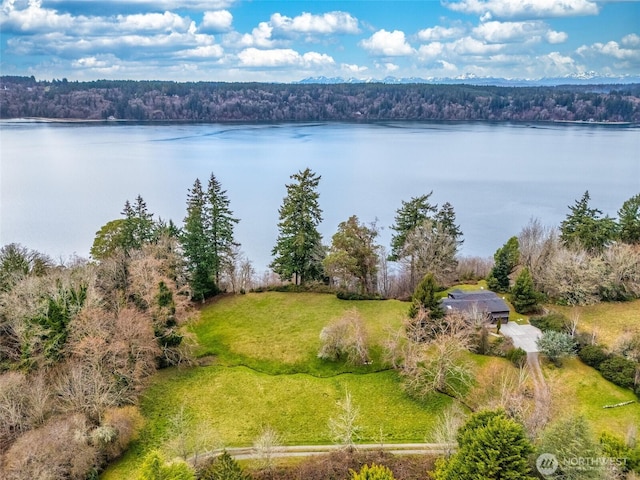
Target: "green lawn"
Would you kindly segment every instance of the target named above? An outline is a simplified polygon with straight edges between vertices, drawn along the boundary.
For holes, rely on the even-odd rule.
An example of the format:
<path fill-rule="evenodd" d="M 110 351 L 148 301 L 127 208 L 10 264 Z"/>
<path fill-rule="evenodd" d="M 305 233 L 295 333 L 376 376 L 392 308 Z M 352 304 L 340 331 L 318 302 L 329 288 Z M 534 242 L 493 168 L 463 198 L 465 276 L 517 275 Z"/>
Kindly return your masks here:
<path fill-rule="evenodd" d="M 569 318 L 574 314 L 579 314 L 579 320 L 578 329 L 584 331 L 591 332 L 595 329 L 597 333 L 597 341 L 610 347 L 614 347 L 617 340 L 625 333 L 633 330 L 640 331 L 640 300 L 636 300 L 631 302 L 621 302 L 601 303 L 593 305 L 581 307 L 573 307 L 551 306 L 550 308 L 562 313 Z"/>
<path fill-rule="evenodd" d="M 396 300 L 376 301 L 345 301 L 328 294 L 267 292 L 223 297 L 211 308 L 203 310 L 200 319 L 190 327 L 201 344 L 196 351 L 197 356 L 215 355 L 218 362 L 227 365 L 245 365 L 267 373 L 311 373 L 322 377 L 345 371 L 371 372 L 380 368 L 375 348 L 373 354 L 374 363 L 368 367 L 353 368 L 320 361 L 316 356 L 320 346 L 320 332 L 329 322 L 342 316 L 349 310 L 355 308 L 363 319 L 373 345 L 380 345 L 387 338 L 389 330 L 398 330 L 410 305 Z"/>
<path fill-rule="evenodd" d="M 266 292 L 221 297 L 201 311 L 199 317 L 187 327 L 198 341 L 196 350 L 201 366 L 167 369 L 157 373 L 141 399 L 141 409 L 146 421 L 139 438 L 121 460 L 110 466 L 102 478 L 110 480 L 135 477 L 142 458 L 154 447 L 167 451 L 177 435 L 170 427 L 170 420 L 183 408 L 190 420 L 186 443 L 200 443 L 202 448 L 249 445 L 266 424 L 278 431 L 284 444 L 318 444 L 331 443 L 327 420 L 339 412 L 337 403 L 348 389 L 360 411 L 359 423 L 362 428 L 362 442 L 404 442 L 420 442 L 426 439 L 439 415 L 453 400 L 443 395 L 434 395 L 425 402 L 414 401 L 405 394 L 396 373 L 385 369 L 380 360 L 380 353 L 389 331 L 399 329 L 409 305 L 398 301 L 344 301 L 327 294 Z M 563 369 L 546 368 L 545 373 L 553 390 L 555 417 L 580 412 L 590 420 L 597 434 L 606 429 L 624 437 L 629 423 L 640 424 L 640 404 L 605 410 L 601 406 L 633 399 L 633 393 L 618 388 L 606 381 L 595 371 L 575 360 L 569 360 Z M 324 326 L 355 307 L 364 320 L 373 347 L 372 364 L 364 367 L 350 367 L 340 362 L 329 362 L 318 359 L 319 333 Z M 513 374 L 515 370 L 506 360 L 469 354 L 468 359 L 477 376 L 476 384 L 468 393 L 466 403 L 474 408 L 491 403 L 501 395 L 501 380 L 505 373 Z"/>
<path fill-rule="evenodd" d="M 640 426 L 640 405 L 636 396 L 630 390 L 621 388 L 607 381 L 594 369 L 585 365 L 577 358 L 566 359 L 562 368 L 556 368 L 547 364 L 544 371 L 551 389 L 553 398 L 553 412 L 555 418 L 561 418 L 570 415 L 583 415 L 589 422 L 596 437 L 604 430 L 624 438 L 630 425 Z M 617 408 L 603 409 L 607 405 L 614 405 L 632 400 L 632 404 Z"/>

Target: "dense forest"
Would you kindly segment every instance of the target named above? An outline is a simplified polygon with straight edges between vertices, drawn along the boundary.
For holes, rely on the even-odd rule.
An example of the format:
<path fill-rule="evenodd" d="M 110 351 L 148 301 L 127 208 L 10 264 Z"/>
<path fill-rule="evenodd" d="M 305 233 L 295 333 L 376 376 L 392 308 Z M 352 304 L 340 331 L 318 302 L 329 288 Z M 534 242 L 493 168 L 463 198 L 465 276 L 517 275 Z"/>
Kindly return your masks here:
<path fill-rule="evenodd" d="M 357 84 L 287 84 L 148 81 L 111 81 L 71 82 L 66 80 L 38 81 L 33 77 L 16 77 L 0 76 L 0 119 L 34 117 L 60 119 L 101 120 L 231 122 L 333 121 L 434 120 L 527 121 L 640 122 L 640 85 L 570 85 L 550 87 L 513 87 L 419 84 L 392 85 L 379 83 Z"/>

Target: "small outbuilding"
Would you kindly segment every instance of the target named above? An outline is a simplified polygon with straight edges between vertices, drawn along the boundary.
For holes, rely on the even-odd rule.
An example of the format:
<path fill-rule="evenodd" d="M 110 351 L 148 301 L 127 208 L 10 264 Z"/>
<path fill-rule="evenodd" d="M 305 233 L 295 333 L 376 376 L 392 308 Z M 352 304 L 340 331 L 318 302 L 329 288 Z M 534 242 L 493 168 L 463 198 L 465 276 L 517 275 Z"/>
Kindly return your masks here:
<path fill-rule="evenodd" d="M 469 291 L 464 291 L 457 289 L 450 292 L 446 298 L 442 299 L 441 303 L 445 311 L 456 310 L 467 314 L 478 313 L 484 314 L 489 322 L 497 323 L 499 319 L 502 323 L 508 322 L 510 310 L 508 306 L 504 300 L 493 292 L 485 290 Z"/>

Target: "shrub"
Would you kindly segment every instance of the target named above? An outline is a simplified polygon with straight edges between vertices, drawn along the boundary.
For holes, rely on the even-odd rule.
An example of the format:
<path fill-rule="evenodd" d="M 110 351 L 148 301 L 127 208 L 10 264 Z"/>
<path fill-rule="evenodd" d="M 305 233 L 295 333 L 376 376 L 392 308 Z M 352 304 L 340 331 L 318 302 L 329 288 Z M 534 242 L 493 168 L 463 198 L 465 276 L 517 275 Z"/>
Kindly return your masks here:
<path fill-rule="evenodd" d="M 566 356 L 575 355 L 575 343 L 572 337 L 568 334 L 551 330 L 548 330 L 543 333 L 541 337 L 537 339 L 536 343 L 541 353 L 545 354 L 557 367 L 562 366 L 562 359 Z"/>
<path fill-rule="evenodd" d="M 117 434 L 116 438 L 105 447 L 105 451 L 109 459 L 113 459 L 119 457 L 127 448 L 132 440 L 136 439 L 144 421 L 139 409 L 135 406 L 123 406 L 125 407 L 108 409 L 104 414 L 103 425 L 114 430 Z"/>
<path fill-rule="evenodd" d="M 579 350 L 578 355 L 581 361 L 586 364 L 594 368 L 599 369 L 602 363 L 609 358 L 609 354 L 605 351 L 603 346 L 599 345 L 586 345 Z"/>
<path fill-rule="evenodd" d="M 533 447 L 527 437 L 523 427 L 519 423 L 508 417 L 503 410 L 496 411 L 482 411 L 471 416 L 457 434 L 458 450 L 448 461 L 440 460 L 433 475 L 436 480 L 463 480 L 501 478 L 516 480 L 531 480 L 528 457 L 533 451 Z"/>
<path fill-rule="evenodd" d="M 530 324 L 535 326 L 544 332 L 544 331 L 569 332 L 569 319 L 565 316 L 559 313 L 554 312 L 543 316 L 537 316 L 530 318 Z"/>
<path fill-rule="evenodd" d="M 527 352 L 519 347 L 517 348 L 513 348 L 507 351 L 505 357 L 513 363 L 517 367 L 522 367 L 526 364 L 527 358 Z"/>
<path fill-rule="evenodd" d="M 251 476 L 243 472 L 237 461 L 230 456 L 228 452 L 225 451 L 199 473 L 198 478 L 200 480 L 250 480 Z"/>
<path fill-rule="evenodd" d="M 385 300 L 382 296 L 378 294 L 364 294 L 342 290 L 341 290 L 336 293 L 336 298 L 343 300 Z"/>
<path fill-rule="evenodd" d="M 161 455 L 157 451 L 153 451 L 146 455 L 142 465 L 139 480 L 195 480 L 195 476 L 188 464 L 183 461 L 178 461 L 170 463 L 166 463 Z"/>
<path fill-rule="evenodd" d="M 626 388 L 633 388 L 635 383 L 636 363 L 621 356 L 616 355 L 600 363 L 600 372 L 604 378 L 619 386 Z"/>
<path fill-rule="evenodd" d="M 352 309 L 345 314 L 345 316 L 332 322 L 321 330 L 320 337 L 322 344 L 321 348 L 318 354 L 318 358 L 335 361 L 345 357 L 347 362 L 353 365 L 366 363 L 368 359 L 368 348 L 366 331 L 362 320 L 356 309 Z"/>
<path fill-rule="evenodd" d="M 358 472 L 351 470 L 351 480 L 395 480 L 395 479 L 391 470 L 385 466 L 373 464 L 369 467 L 366 463 Z"/>
<path fill-rule="evenodd" d="M 75 414 L 65 418 L 52 418 L 41 427 L 30 431 L 19 437 L 7 451 L 4 457 L 3 480 L 58 479 L 80 480 L 86 478 L 100 461 L 98 448 L 90 443 L 86 435 L 88 431 L 85 417 L 79 414 Z"/>

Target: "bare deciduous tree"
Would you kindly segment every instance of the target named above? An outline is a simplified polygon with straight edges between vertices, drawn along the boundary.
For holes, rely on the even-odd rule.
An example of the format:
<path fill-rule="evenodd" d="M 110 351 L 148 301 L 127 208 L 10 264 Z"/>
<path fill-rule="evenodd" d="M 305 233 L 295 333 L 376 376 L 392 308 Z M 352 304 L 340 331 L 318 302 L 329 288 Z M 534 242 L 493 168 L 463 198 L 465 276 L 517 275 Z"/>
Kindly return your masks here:
<path fill-rule="evenodd" d="M 465 416 L 458 404 L 454 404 L 439 415 L 435 425 L 428 440 L 441 444 L 444 448 L 445 457 L 449 458 L 452 454 L 457 446 L 457 434 L 459 429 L 465 422 Z"/>
<path fill-rule="evenodd" d="M 337 401 L 337 405 L 339 409 L 338 413 L 329 419 L 329 429 L 332 439 L 336 444 L 340 445 L 345 449 L 349 451 L 355 450 L 355 442 L 360 439 L 360 434 L 362 429 L 358 422 L 359 413 L 359 409 L 354 403 L 350 392 L 347 389 L 345 396 L 342 400 Z"/>
<path fill-rule="evenodd" d="M 41 427 L 30 431 L 21 436 L 10 448 L 7 452 L 4 459 L 4 479 L 9 480 L 57 480 L 63 478 L 74 480 L 81 480 L 86 478 L 91 468 L 97 465 L 99 460 L 99 450 L 89 442 L 87 424 L 83 415 L 76 414 L 65 418 L 53 418 Z"/>
<path fill-rule="evenodd" d="M 261 432 L 253 443 L 253 448 L 258 458 L 258 468 L 265 470 L 269 470 L 273 468 L 275 456 L 281 449 L 282 441 L 279 434 L 269 425 L 263 427 Z"/>

